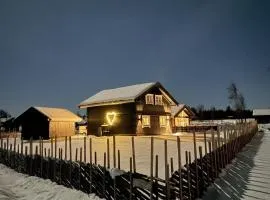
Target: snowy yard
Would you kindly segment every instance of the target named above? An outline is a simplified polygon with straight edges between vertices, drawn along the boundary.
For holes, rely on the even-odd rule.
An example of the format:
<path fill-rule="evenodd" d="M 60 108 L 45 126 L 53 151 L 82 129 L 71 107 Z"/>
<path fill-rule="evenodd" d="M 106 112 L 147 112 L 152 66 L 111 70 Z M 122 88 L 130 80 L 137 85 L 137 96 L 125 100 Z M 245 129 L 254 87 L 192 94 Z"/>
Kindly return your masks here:
<path fill-rule="evenodd" d="M 176 136 L 158 136 L 154 138 L 154 160 L 156 155 L 158 155 L 158 177 L 165 179 L 165 171 L 164 144 L 164 140 L 167 139 L 168 145 L 168 162 L 170 165 L 170 159 L 173 158 L 174 171 L 178 169 L 178 160 Z M 150 137 L 144 136 L 134 137 L 135 143 L 135 150 L 136 166 L 137 172 L 147 175 L 150 175 Z M 129 171 L 130 167 L 129 162 L 129 158 L 132 157 L 132 144 L 130 136 L 116 136 L 116 164 L 117 162 L 117 151 L 120 150 L 120 159 L 121 169 Z M 103 166 L 104 160 L 104 154 L 107 150 L 107 138 L 109 138 L 110 146 L 110 167 L 113 168 L 113 137 L 92 137 L 92 159 L 94 163 L 94 152 L 97 152 L 97 163 Z M 192 137 L 192 134 L 188 134 L 190 135 L 180 136 L 181 140 L 181 157 L 182 165 L 186 164 L 185 163 L 185 151 L 191 151 L 192 161 L 194 158 L 194 149 Z M 80 155 L 79 157 L 80 148 L 84 148 L 84 142 L 83 138 L 74 137 L 72 140 L 72 160 L 75 160 L 76 148 L 78 149 L 78 153 L 77 157 L 79 161 Z M 58 156 L 59 148 L 63 148 L 63 159 L 64 157 L 65 141 L 62 139 L 57 141 L 57 158 Z M 89 143 L 90 137 L 87 137 L 86 148 L 86 162 L 90 161 Z M 45 140 L 43 146 L 43 153 L 46 147 L 47 156 L 49 151 L 47 150 L 51 148 L 51 144 L 49 140 Z M 202 146 L 204 154 L 204 145 L 203 141 L 198 139 L 197 144 L 197 154 L 199 157 L 198 147 Z M 39 141 L 33 141 L 33 153 L 35 153 L 36 146 L 40 147 L 39 146 Z M 67 159 L 69 159 L 69 141 L 67 144 Z M 16 144 L 17 142 L 16 149 L 20 147 L 21 141 L 17 139 Z M 24 148 L 28 145 L 28 155 L 29 153 L 29 142 L 24 142 Z M 14 140 L 10 138 L 9 144 L 13 144 Z M 3 144 L 7 142 L 4 138 Z M 84 155 L 82 155 L 82 160 L 84 159 Z M 55 147 L 53 144 L 53 152 Z"/>
<path fill-rule="evenodd" d="M 89 195 L 77 190 L 70 189 L 52 182 L 50 180 L 46 180 L 39 178 L 18 173 L 11 169 L 1 164 L 0 165 L 0 199 L 3 200 L 46 200 L 50 199 L 57 200 L 73 200 L 77 199 L 84 200 L 98 200 L 101 199 L 94 194 Z"/>

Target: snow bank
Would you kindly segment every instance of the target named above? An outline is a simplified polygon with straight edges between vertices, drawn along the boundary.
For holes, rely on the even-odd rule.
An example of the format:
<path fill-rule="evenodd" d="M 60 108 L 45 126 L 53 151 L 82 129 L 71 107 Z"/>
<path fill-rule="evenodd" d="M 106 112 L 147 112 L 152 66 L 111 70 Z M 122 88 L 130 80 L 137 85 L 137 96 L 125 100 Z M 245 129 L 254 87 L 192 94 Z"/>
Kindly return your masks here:
<path fill-rule="evenodd" d="M 64 187 L 50 181 L 51 180 L 46 180 L 39 178 L 25 175 L 18 173 L 13 170 L 8 168 L 0 163 L 0 199 L 3 200 L 30 200 L 28 199 L 35 200 L 51 200 L 49 199 L 58 200 L 73 200 L 77 199 L 84 200 L 98 200 L 101 199 L 94 194 L 88 195 L 82 192 Z"/>

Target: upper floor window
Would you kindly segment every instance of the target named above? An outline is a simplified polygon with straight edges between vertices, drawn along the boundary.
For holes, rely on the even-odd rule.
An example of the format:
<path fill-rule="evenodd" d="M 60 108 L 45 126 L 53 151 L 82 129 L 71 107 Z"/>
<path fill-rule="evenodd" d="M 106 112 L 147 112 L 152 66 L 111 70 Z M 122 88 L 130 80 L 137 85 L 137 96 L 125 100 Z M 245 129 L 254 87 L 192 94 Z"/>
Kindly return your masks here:
<path fill-rule="evenodd" d="M 152 94 L 147 94 L 145 97 L 146 104 L 152 104 L 153 106 L 154 102 L 154 95 Z"/>
<path fill-rule="evenodd" d="M 155 105 L 163 105 L 162 96 L 163 95 L 155 95 Z"/>
<path fill-rule="evenodd" d="M 166 127 L 166 116 L 160 116 L 159 119 L 160 123 L 160 127 Z"/>
<path fill-rule="evenodd" d="M 148 115 L 143 115 L 142 118 L 142 127 L 150 127 L 150 116 Z"/>

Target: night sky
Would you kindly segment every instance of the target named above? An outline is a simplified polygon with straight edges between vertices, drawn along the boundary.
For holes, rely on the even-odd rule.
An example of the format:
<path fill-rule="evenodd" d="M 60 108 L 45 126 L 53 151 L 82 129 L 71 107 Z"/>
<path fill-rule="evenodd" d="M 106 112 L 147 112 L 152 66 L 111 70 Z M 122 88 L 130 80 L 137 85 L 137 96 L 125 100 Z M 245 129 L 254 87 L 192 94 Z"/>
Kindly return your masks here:
<path fill-rule="evenodd" d="M 64 107 L 76 112 L 79 103 L 100 90 L 139 83 L 156 81 L 160 81 L 179 102 L 194 106 L 202 104 L 206 107 L 214 106 L 220 108 L 225 108 L 229 103 L 227 97 L 227 88 L 231 81 L 235 82 L 246 98 L 248 109 L 270 107 L 270 0 L 236 0 L 160 1 L 156 0 L 150 1 L 105 1 L 97 0 L 77 1 L 60 1 L 0 0 L 0 71 L 1 77 L 0 92 L 0 108 L 9 111 L 12 115 L 17 116 L 31 106 L 41 106 Z"/>

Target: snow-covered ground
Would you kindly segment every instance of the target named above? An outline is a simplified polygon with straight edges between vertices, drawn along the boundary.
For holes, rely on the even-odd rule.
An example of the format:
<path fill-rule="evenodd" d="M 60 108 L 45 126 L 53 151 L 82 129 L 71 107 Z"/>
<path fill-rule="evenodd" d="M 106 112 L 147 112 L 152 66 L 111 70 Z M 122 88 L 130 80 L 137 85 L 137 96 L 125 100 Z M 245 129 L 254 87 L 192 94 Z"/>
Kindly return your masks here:
<path fill-rule="evenodd" d="M 259 125 L 259 127 L 262 131 L 257 134 L 250 143 L 246 145 L 242 152 L 239 153 L 233 163 L 224 170 L 223 176 L 219 179 L 217 179 L 213 185 L 209 188 L 203 199 L 207 200 L 210 199 L 224 200 L 228 199 L 270 199 L 270 124 L 266 125 Z"/>
<path fill-rule="evenodd" d="M 56 184 L 50 181 L 35 177 L 32 177 L 18 173 L 13 170 L 8 168 L 0 163 L 0 199 L 3 200 L 62 200 L 73 200 L 77 199 L 84 200 L 97 200 L 101 199 L 94 194 L 88 195 L 82 192 L 64 187 Z"/>
<path fill-rule="evenodd" d="M 178 162 L 177 147 L 176 136 L 161 136 L 155 137 L 154 142 L 154 158 L 157 154 L 159 158 L 158 163 L 159 178 L 165 178 L 165 170 L 164 145 L 164 139 L 167 139 L 168 155 L 168 162 L 170 165 L 170 158 L 174 158 L 173 159 L 174 170 L 177 170 Z M 150 137 L 144 136 L 134 137 L 135 143 L 135 150 L 136 166 L 137 172 L 147 175 L 150 175 L 150 144 L 151 140 Z M 120 150 L 120 158 L 121 170 L 129 171 L 130 167 L 129 162 L 129 158 L 132 157 L 132 144 L 130 136 L 116 136 L 116 158 L 117 156 L 117 150 Z M 107 152 L 107 139 L 109 139 L 110 145 L 110 167 L 113 167 L 113 137 L 92 137 L 92 151 L 93 163 L 94 161 L 94 152 L 97 152 L 97 163 L 103 166 L 104 160 L 104 152 Z M 192 134 L 188 134 L 190 135 L 181 136 L 181 153 L 182 157 L 181 160 L 183 166 L 185 163 L 185 151 L 190 151 L 192 160 L 194 159 L 194 149 L 192 137 Z M 76 148 L 78 149 L 78 153 L 77 158 L 79 159 L 80 148 L 83 148 L 84 143 L 83 137 L 79 138 L 72 138 L 72 160 L 75 160 Z M 89 143 L 90 137 L 87 137 L 86 148 L 86 162 L 90 162 L 90 158 Z M 65 142 L 62 138 L 61 140 L 57 141 L 57 158 L 58 156 L 58 149 L 61 148 L 63 149 L 63 159 L 64 155 Z M 48 156 L 48 149 L 52 148 L 49 140 L 44 142 L 44 153 L 46 147 L 47 154 Z M 198 147 L 202 145 L 204 153 L 204 143 L 199 140 L 197 142 L 197 154 L 199 157 Z M 35 152 L 36 146 L 39 146 L 39 141 L 33 141 L 33 153 Z M 67 159 L 69 159 L 69 142 L 67 148 Z M 28 155 L 29 153 L 29 143 L 24 142 L 24 148 L 28 145 Z M 17 139 L 17 144 L 20 150 L 20 139 Z M 13 139 L 10 139 L 9 144 L 14 143 Z M 6 138 L 3 143 L 7 143 Z M 82 159 L 84 159 L 84 155 L 82 155 Z M 53 144 L 53 149 L 55 148 Z"/>

